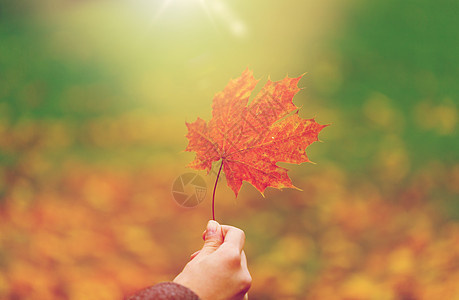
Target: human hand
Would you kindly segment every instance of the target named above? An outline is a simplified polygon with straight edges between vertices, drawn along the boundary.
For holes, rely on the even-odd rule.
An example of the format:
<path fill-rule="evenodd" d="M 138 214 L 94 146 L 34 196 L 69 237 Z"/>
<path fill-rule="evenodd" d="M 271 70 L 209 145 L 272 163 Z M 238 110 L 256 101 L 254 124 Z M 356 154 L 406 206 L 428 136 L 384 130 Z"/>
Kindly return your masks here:
<path fill-rule="evenodd" d="M 190 260 L 179 275 L 172 281 L 185 286 L 192 290 L 203 300 L 238 300 L 247 299 L 247 292 L 250 287 L 252 279 L 248 270 L 246 257 L 243 248 L 245 240 L 245 236 L 243 231 L 233 226 L 221 225 L 215 221 L 208 221 L 207 228 L 203 235 L 205 240 L 203 248 L 192 255 Z"/>

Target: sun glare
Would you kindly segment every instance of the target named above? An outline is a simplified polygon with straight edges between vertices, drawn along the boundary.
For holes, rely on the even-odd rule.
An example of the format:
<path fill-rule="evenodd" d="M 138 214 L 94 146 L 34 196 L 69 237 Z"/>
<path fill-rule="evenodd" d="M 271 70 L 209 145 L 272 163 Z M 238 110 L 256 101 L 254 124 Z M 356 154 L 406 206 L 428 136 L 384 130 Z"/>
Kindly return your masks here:
<path fill-rule="evenodd" d="M 177 10 L 189 10 L 190 12 L 197 9 L 201 9 L 206 15 L 210 25 L 217 29 L 217 24 L 221 24 L 234 36 L 240 38 L 247 36 L 247 28 L 244 22 L 238 18 L 228 5 L 223 0 L 163 0 L 159 6 L 154 9 L 153 23 L 158 21 Z"/>
<path fill-rule="evenodd" d="M 199 6 L 206 11 L 207 14 L 208 10 L 208 9 L 206 5 L 205 0 L 163 0 L 160 5 L 157 9 L 154 15 L 154 20 L 155 20 L 162 17 L 165 13 L 169 11 L 186 10 L 190 10 L 195 9 L 195 7 Z"/>

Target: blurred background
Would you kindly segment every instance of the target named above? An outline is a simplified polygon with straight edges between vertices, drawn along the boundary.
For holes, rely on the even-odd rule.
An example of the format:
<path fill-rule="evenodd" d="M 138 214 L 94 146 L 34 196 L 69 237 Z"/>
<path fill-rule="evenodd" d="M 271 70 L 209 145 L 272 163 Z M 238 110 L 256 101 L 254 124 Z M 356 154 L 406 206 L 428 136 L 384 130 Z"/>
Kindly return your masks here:
<path fill-rule="evenodd" d="M 183 0 L 78 1 L 64 0 L 0 0 L 0 299 L 119 299 L 141 288 L 176 277 L 192 253 L 202 246 L 201 234 L 210 216 L 211 191 L 216 175 L 200 173 L 208 185 L 207 196 L 199 206 L 188 210 L 175 203 L 170 190 L 175 179 L 186 171 L 195 154 L 183 151 L 187 145 L 185 123 L 201 118 L 210 120 L 212 96 L 249 67 L 260 81 L 257 92 L 269 77 L 274 81 L 307 73 L 298 85 L 305 88 L 293 98 L 303 118 L 315 117 L 320 124 L 333 123 L 319 135 L 323 143 L 313 143 L 306 152 L 316 164 L 288 165 L 293 183 L 304 191 L 267 189 L 265 198 L 246 182 L 237 199 L 222 178 L 217 188 L 216 220 L 242 228 L 247 234 L 246 251 L 253 280 L 250 299 L 459 299 L 459 141 L 458 137 L 459 57 L 459 2 L 452 0 L 297 1 Z"/>

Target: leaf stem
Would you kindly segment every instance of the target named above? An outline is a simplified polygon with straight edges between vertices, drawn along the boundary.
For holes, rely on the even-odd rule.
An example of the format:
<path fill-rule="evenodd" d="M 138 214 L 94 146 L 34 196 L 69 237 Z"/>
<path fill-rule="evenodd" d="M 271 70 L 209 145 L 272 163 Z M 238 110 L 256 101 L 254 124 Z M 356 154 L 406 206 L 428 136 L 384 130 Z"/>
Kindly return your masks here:
<path fill-rule="evenodd" d="M 214 208 L 215 200 L 215 194 L 217 185 L 221 171 L 223 164 L 223 158 L 217 175 L 213 191 L 212 204 L 212 217 L 214 221 L 216 220 L 215 217 L 215 206 Z"/>

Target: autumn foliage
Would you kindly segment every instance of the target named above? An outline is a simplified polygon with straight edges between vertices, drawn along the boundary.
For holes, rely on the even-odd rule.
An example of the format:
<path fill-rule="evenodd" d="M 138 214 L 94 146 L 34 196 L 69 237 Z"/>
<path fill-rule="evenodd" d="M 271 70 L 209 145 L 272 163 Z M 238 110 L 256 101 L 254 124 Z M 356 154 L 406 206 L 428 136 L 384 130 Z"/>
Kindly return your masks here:
<path fill-rule="evenodd" d="M 302 76 L 295 78 L 289 78 L 276 82 L 268 81 L 252 102 L 248 104 L 250 96 L 258 81 L 254 79 L 251 71 L 247 69 L 239 78 L 231 81 L 224 90 L 215 95 L 212 106 L 212 119 L 207 123 L 199 117 L 194 123 L 187 123 L 189 144 L 185 151 L 193 151 L 197 153 L 196 158 L 189 166 L 199 170 L 205 170 L 209 173 L 214 162 L 221 160 L 227 183 L 237 196 L 244 180 L 254 185 L 262 194 L 268 186 L 278 188 L 294 188 L 285 168 L 277 166 L 276 162 L 283 162 L 300 164 L 309 160 L 305 152 L 306 147 L 318 140 L 318 134 L 326 126 L 317 124 L 314 119 L 301 119 L 298 114 L 298 108 L 292 101 L 295 94 L 300 90 L 297 85 Z"/>
<path fill-rule="evenodd" d="M 459 70 L 457 1 L 294 1 L 244 1 L 23 1 L 0 1 L 0 300 L 114 300 L 157 282 L 173 279 L 188 261 L 190 254 L 202 247 L 202 233 L 209 217 L 210 194 L 194 209 L 180 207 L 171 195 L 173 182 L 190 168 L 184 168 L 196 154 L 183 151 L 187 144 L 185 120 L 205 119 L 188 126 L 207 128 L 209 137 L 227 134 L 217 149 L 237 147 L 239 135 L 250 143 L 270 136 L 262 125 L 261 135 L 245 135 L 251 128 L 237 126 L 248 117 L 252 125 L 271 123 L 253 119 L 250 100 L 235 119 L 213 118 L 209 100 L 231 76 L 235 76 L 249 64 L 261 78 L 272 73 L 273 81 L 265 88 L 272 93 L 283 86 L 290 100 L 297 91 L 298 78 L 283 78 L 286 72 L 297 74 L 307 70 L 309 75 L 300 82 L 308 89 L 296 94 L 294 100 L 304 121 L 317 115 L 318 124 L 333 122 L 333 127 L 321 131 L 320 138 L 327 142 L 308 145 L 306 154 L 318 164 L 297 166 L 267 160 L 262 163 L 282 175 L 286 166 L 293 185 L 304 190 L 265 188 L 266 181 L 253 184 L 263 190 L 265 198 L 247 182 L 240 189 L 236 187 L 241 177 L 233 177 L 234 189 L 220 181 L 217 206 L 218 221 L 244 229 L 246 236 L 245 251 L 253 282 L 248 298 L 252 300 L 304 299 L 371 300 L 459 300 L 459 231 L 458 86 Z M 201 3 L 226 4 L 246 26 L 248 36 L 233 38 L 216 18 L 212 27 L 204 11 L 196 15 L 200 25 L 194 26 L 190 15 L 199 11 Z M 208 190 L 213 186 L 223 154 L 209 146 L 209 153 L 197 153 L 203 171 L 212 163 L 213 172 L 190 170 L 205 178 Z M 162 2 L 172 4 L 152 27 L 153 10 L 146 9 L 145 2 L 159 8 Z M 273 128 L 295 116 L 295 108 L 286 103 L 285 117 L 269 125 Z M 217 133 L 212 122 L 231 122 L 235 129 Z M 247 71 L 243 75 L 250 88 L 256 83 Z M 217 95 L 216 102 L 224 102 L 226 89 Z M 246 99 L 248 89 L 232 98 Z M 234 154 L 242 162 L 245 156 Z M 276 185 L 287 185 L 282 179 Z M 243 84 L 237 79 L 230 84 Z"/>

